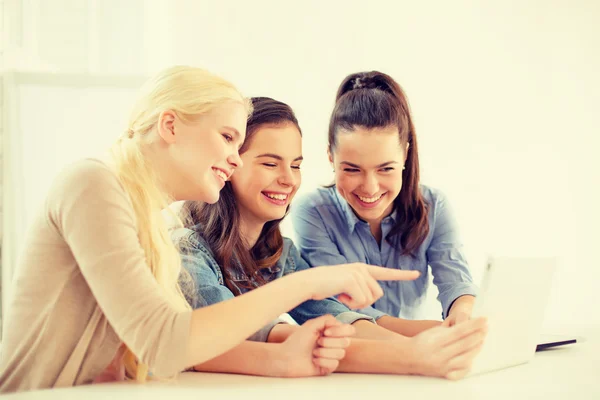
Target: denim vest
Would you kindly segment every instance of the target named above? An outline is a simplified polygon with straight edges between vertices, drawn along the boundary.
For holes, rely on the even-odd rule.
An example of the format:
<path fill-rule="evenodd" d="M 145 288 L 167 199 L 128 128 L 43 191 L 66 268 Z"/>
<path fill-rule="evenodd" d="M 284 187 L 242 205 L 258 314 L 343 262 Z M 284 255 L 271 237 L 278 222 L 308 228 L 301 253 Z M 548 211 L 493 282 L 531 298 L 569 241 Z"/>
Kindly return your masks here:
<path fill-rule="evenodd" d="M 233 298 L 234 294 L 226 287 L 222 271 L 216 260 L 212 251 L 201 234 L 201 226 L 197 225 L 191 229 L 181 228 L 174 231 L 172 236 L 180 251 L 183 266 L 191 275 L 193 286 L 193 291 L 187 290 L 186 298 L 194 309 L 210 305 Z M 350 310 L 335 298 L 329 298 L 322 300 L 309 300 L 290 310 L 285 310 L 297 323 L 302 324 L 308 320 L 327 314 L 331 314 L 344 323 L 350 324 L 362 319 L 374 322 L 373 318 Z M 274 266 L 262 271 L 263 277 L 268 282 L 292 273 L 310 268 L 290 239 L 284 238 L 282 255 Z M 246 280 L 241 268 L 234 268 L 230 273 L 232 280 L 232 284 L 236 286 L 242 294 L 250 290 L 243 287 L 242 283 Z M 247 339 L 257 341 L 266 341 L 270 330 L 276 324 L 284 321 L 277 319 Z"/>

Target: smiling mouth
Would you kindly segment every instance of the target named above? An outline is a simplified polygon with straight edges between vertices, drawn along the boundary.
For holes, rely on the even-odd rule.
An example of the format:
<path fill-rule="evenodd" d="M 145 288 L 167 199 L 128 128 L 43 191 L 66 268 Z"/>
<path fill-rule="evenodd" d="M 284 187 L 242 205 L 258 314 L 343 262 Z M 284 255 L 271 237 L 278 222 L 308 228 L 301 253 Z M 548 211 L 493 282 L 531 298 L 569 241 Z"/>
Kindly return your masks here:
<path fill-rule="evenodd" d="M 362 202 L 367 204 L 371 204 L 375 203 L 381 199 L 381 197 L 386 193 L 384 193 L 377 196 L 371 197 L 366 197 L 355 194 L 356 197 Z"/>
<path fill-rule="evenodd" d="M 264 193 L 266 196 L 272 199 L 277 200 L 287 200 L 288 196 L 289 195 L 281 194 L 272 194 Z"/>
<path fill-rule="evenodd" d="M 285 205 L 287 202 L 289 198 L 289 194 L 288 194 L 262 192 L 261 193 L 267 200 L 268 201 L 277 205 Z"/>
<path fill-rule="evenodd" d="M 216 175 L 222 179 L 223 181 L 227 181 L 228 177 L 226 173 L 221 170 L 216 168 L 212 168 Z"/>

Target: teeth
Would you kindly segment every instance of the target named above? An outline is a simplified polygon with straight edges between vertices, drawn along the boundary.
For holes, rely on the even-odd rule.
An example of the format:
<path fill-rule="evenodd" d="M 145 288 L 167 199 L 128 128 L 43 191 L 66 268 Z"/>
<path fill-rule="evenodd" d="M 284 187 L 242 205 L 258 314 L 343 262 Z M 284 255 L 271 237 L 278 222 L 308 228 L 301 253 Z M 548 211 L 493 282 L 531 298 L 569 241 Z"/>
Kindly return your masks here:
<path fill-rule="evenodd" d="M 227 176 L 223 171 L 216 169 L 214 169 L 215 173 L 225 181 L 227 180 Z"/>
<path fill-rule="evenodd" d="M 381 198 L 382 195 L 380 195 L 376 197 L 368 197 L 358 196 L 361 201 L 367 203 L 373 203 L 377 201 Z"/>
<path fill-rule="evenodd" d="M 279 200 L 286 200 L 288 196 L 289 195 L 283 194 L 269 194 L 265 193 L 266 196 L 272 199 Z"/>

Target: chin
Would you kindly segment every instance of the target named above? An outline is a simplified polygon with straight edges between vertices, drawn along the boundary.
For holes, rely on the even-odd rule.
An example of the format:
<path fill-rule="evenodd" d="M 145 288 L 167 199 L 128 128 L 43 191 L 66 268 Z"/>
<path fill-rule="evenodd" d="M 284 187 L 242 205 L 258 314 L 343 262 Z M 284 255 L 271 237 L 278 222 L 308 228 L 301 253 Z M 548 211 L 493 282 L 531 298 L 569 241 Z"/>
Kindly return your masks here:
<path fill-rule="evenodd" d="M 274 214 L 276 213 L 269 215 L 268 214 L 265 218 L 265 223 L 268 222 L 269 222 L 282 219 L 285 215 L 285 213 L 280 213 Z"/>
<path fill-rule="evenodd" d="M 369 211 L 361 210 L 359 214 L 362 218 L 363 219 L 376 219 L 383 215 L 383 210 L 385 209 L 381 209 L 377 208 L 379 209 L 367 210 Z"/>
<path fill-rule="evenodd" d="M 212 196 L 204 200 L 205 203 L 210 204 L 215 204 L 219 201 L 220 197 L 219 193 L 214 196 Z"/>
<path fill-rule="evenodd" d="M 215 190 L 213 191 L 208 191 L 210 192 L 204 191 L 199 197 L 198 201 L 203 202 L 209 204 L 213 204 L 217 203 L 220 197 L 220 192 L 219 190 Z"/>

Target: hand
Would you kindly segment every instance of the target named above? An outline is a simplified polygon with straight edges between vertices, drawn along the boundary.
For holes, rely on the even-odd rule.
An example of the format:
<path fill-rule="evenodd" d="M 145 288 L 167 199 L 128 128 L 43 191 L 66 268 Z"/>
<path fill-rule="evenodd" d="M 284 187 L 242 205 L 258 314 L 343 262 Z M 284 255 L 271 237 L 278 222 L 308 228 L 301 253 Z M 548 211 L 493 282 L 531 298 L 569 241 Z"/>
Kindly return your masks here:
<path fill-rule="evenodd" d="M 463 322 L 470 320 L 471 316 L 471 309 L 467 309 L 465 310 L 461 309 L 457 309 L 457 310 L 450 313 L 443 323 L 443 326 L 450 327 Z"/>
<path fill-rule="evenodd" d="M 281 377 L 300 377 L 320 375 L 328 375 L 336 370 L 340 360 L 344 358 L 346 349 L 350 343 L 349 337 L 355 333 L 354 327 L 340 322 L 331 315 L 326 315 L 308 321 L 296 329 L 283 343 L 279 344 L 281 358 L 274 365 L 276 371 L 274 375 Z"/>
<path fill-rule="evenodd" d="M 377 280 L 415 280 L 419 275 L 419 271 L 406 271 L 374 266 L 361 263 L 355 263 L 332 266 L 311 268 L 293 275 L 304 280 L 303 284 L 313 290 L 312 300 L 319 300 L 336 295 L 339 301 L 343 303 L 351 309 L 360 309 L 371 305 L 384 294 Z"/>
<path fill-rule="evenodd" d="M 469 371 L 475 356 L 479 353 L 487 332 L 487 320 L 483 318 L 477 318 L 452 327 L 442 326 L 429 329 L 410 339 L 412 343 L 412 356 L 415 373 L 421 375 L 441 377 L 454 380 L 464 377 Z"/>
<path fill-rule="evenodd" d="M 447 317 L 443 324 L 445 326 L 450 327 L 463 322 L 468 321 L 471 317 L 474 301 L 474 296 L 468 295 L 463 295 L 454 301 Z"/>

